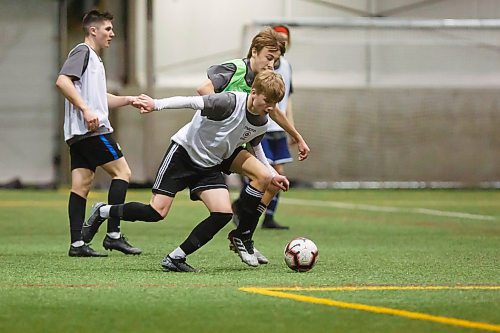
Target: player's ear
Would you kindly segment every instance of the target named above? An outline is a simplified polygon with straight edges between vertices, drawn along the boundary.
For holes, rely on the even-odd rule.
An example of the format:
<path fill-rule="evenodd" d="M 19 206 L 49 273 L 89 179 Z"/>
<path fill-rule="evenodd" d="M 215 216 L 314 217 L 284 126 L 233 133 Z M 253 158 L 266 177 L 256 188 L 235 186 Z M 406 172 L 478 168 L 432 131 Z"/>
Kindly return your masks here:
<path fill-rule="evenodd" d="M 258 54 L 258 53 L 255 47 L 252 47 L 251 53 L 252 51 L 252 57 L 256 57 Z"/>
<path fill-rule="evenodd" d="M 89 34 L 93 36 L 97 36 L 96 35 L 97 28 L 94 26 L 90 26 L 89 29 Z"/>

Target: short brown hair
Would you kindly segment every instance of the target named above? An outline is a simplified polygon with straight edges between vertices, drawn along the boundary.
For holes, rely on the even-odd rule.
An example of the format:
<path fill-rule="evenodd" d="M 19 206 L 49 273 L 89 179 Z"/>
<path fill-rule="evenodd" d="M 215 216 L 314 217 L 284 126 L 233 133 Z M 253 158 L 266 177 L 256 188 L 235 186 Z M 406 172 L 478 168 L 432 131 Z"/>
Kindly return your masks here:
<path fill-rule="evenodd" d="M 255 48 L 258 54 L 265 46 L 272 49 L 281 51 L 281 55 L 284 55 L 286 50 L 284 41 L 282 36 L 271 28 L 268 27 L 257 34 L 253 39 L 246 58 L 250 59 L 252 55 L 252 49 Z"/>
<path fill-rule="evenodd" d="M 89 35 L 89 28 L 93 25 L 97 23 L 101 23 L 104 21 L 111 21 L 113 20 L 113 16 L 111 13 L 107 12 L 100 12 L 96 10 L 91 10 L 85 14 L 82 21 L 82 26 L 86 37 L 87 36 Z"/>
<path fill-rule="evenodd" d="M 276 103 L 280 102 L 283 98 L 285 93 L 285 87 L 284 82 L 280 74 L 274 72 L 270 70 L 266 70 L 259 73 L 255 78 L 252 87 L 257 94 L 262 94 L 266 97 L 266 102 L 271 103 Z"/>

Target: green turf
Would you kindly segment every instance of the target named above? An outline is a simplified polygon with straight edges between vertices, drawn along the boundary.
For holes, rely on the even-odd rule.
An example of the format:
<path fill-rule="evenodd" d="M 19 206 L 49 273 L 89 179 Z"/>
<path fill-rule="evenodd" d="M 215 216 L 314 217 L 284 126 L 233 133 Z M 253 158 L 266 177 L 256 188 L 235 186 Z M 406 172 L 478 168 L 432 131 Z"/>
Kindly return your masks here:
<path fill-rule="evenodd" d="M 301 204 L 283 203 L 279 208 L 279 221 L 292 227 L 287 231 L 258 230 L 255 237 L 257 247 L 272 263 L 256 268 L 247 267 L 229 250 L 226 235 L 232 228 L 228 226 L 201 250 L 189 257 L 189 263 L 203 271 L 195 274 L 163 273 L 159 265 L 163 256 L 177 246 L 197 223 L 207 215 L 202 203 L 189 201 L 186 194 L 179 195 L 168 218 L 160 223 L 123 223 L 122 230 L 133 244 L 142 248 L 144 252 L 141 256 L 131 257 L 113 251 L 108 258 L 71 258 L 67 256 L 69 237 L 67 217 L 67 191 L 0 191 L 0 332 L 257 332 L 261 330 L 277 332 L 335 332 L 461 332 L 482 331 L 426 321 L 302 302 L 239 291 L 240 287 L 276 287 L 293 286 L 312 287 L 357 286 L 427 286 L 500 285 L 500 191 L 379 190 L 319 191 L 293 189 L 282 197 L 303 200 Z M 340 301 L 386 307 L 493 324 L 500 330 L 500 289 L 492 290 L 291 291 L 291 293 Z M 317 266 L 308 273 L 293 273 L 283 263 L 282 251 L 288 240 L 298 236 L 310 237 L 317 245 L 321 254 Z M 309 205 L 307 200 L 328 204 L 329 202 L 400 208 L 397 212 Z M 414 213 L 414 207 L 479 215 L 490 219 L 463 218 Z M 149 201 L 149 191 L 129 191 L 128 200 Z M 104 251 L 100 244 L 106 229 L 103 225 L 92 246 L 97 250 Z M 106 199 L 106 192 L 93 192 L 88 202 Z"/>

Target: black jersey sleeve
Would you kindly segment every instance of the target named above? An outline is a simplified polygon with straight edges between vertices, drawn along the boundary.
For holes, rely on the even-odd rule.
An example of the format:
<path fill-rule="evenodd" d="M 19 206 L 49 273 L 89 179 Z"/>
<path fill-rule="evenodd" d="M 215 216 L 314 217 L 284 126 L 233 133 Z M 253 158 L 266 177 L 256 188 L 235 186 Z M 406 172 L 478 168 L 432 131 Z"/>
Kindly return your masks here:
<path fill-rule="evenodd" d="M 234 111 L 236 104 L 236 97 L 233 93 L 227 92 L 222 93 L 207 95 L 203 96 L 204 106 L 203 110 L 201 111 L 201 115 L 206 117 L 212 120 L 217 120 L 219 121 L 228 118 Z"/>
<path fill-rule="evenodd" d="M 79 80 L 82 76 L 86 69 L 89 61 L 90 52 L 88 47 L 84 45 L 80 45 L 71 52 L 63 65 L 61 71 L 58 73 L 61 75 L 65 75 L 73 77 L 75 80 Z"/>
<path fill-rule="evenodd" d="M 231 80 L 233 76 L 236 71 L 236 65 L 232 63 L 227 63 L 219 65 L 214 65 L 208 68 L 207 73 L 208 78 L 211 80 L 214 87 L 214 92 L 218 93 L 222 92 L 227 86 Z"/>

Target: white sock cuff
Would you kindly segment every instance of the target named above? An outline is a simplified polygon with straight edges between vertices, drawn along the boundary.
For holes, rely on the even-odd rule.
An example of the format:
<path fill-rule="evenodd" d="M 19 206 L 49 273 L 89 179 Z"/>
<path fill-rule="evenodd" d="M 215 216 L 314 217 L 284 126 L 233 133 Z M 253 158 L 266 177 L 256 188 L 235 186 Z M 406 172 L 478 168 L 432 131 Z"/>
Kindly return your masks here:
<path fill-rule="evenodd" d="M 182 259 L 186 257 L 187 256 L 185 252 L 179 247 L 178 247 L 168 255 L 174 259 Z"/>
<path fill-rule="evenodd" d="M 118 239 L 120 238 L 121 234 L 120 232 L 108 232 L 107 234 L 110 238 L 114 239 Z"/>
<path fill-rule="evenodd" d="M 107 218 L 111 217 L 109 215 L 111 205 L 105 205 L 101 207 L 100 206 L 99 213 L 100 217 Z"/>
<path fill-rule="evenodd" d="M 80 247 L 86 244 L 84 242 L 83 240 L 81 240 L 71 243 L 71 246 L 76 247 Z"/>

